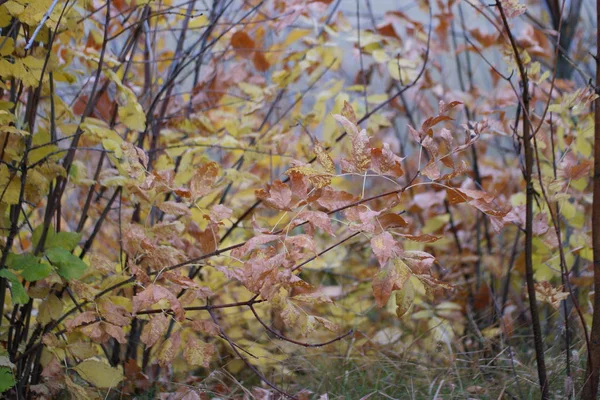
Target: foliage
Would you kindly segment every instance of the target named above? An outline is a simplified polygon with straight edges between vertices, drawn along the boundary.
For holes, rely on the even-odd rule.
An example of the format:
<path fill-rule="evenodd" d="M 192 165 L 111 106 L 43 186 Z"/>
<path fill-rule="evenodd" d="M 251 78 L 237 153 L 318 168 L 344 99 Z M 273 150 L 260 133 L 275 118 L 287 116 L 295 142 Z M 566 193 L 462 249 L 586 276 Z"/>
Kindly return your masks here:
<path fill-rule="evenodd" d="M 541 388 L 567 397 L 578 394 L 584 380 L 583 369 L 571 358 L 587 359 L 592 308 L 591 179 L 594 124 L 590 106 L 596 99 L 584 67 L 557 73 L 558 57 L 573 57 L 573 64 L 589 62 L 585 35 L 576 35 L 572 54 L 559 49 L 541 21 L 545 11 L 523 2 L 503 0 L 488 8 L 473 2 L 418 1 L 408 10 L 388 10 L 378 17 L 369 2 L 353 16 L 331 0 L 214 1 L 207 9 L 194 0 L 8 0 L 0 3 L 0 247 L 0 337 L 0 389 L 8 396 L 35 398 L 165 395 L 171 398 L 203 398 L 211 390 L 227 396 L 226 384 L 200 388 L 215 370 L 241 377 L 248 369 L 259 378 L 252 396 L 267 399 L 274 391 L 286 397 L 328 396 L 314 388 L 292 387 L 291 393 L 267 377 L 282 366 L 293 376 L 291 359 L 316 347 L 320 353 L 365 360 L 390 349 L 421 365 L 455 365 L 454 352 L 476 357 L 510 353 L 510 362 L 493 361 L 514 371 L 505 393 L 521 392 L 515 365 L 530 363 L 532 354 L 511 348 L 522 343 L 522 326 L 533 326 Z M 549 387 L 543 370 L 545 351 L 565 356 L 564 385 Z M 563 349 L 547 348 L 551 336 L 561 340 Z M 473 395 L 482 385 L 478 377 L 466 391 Z M 441 383 L 436 394 L 455 393 Z M 466 18 L 481 21 L 472 28 Z"/>

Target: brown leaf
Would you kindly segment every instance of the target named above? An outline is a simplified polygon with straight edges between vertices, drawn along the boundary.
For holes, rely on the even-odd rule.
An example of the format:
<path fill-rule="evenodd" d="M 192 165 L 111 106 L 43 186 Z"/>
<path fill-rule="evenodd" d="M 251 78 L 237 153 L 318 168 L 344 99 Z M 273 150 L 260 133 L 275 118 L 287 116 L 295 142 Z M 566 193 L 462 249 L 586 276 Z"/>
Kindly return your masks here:
<path fill-rule="evenodd" d="M 305 222 L 310 223 L 313 227 L 321 229 L 330 235 L 335 236 L 332 229 L 330 217 L 326 213 L 319 211 L 303 211 L 293 220 L 293 225 L 297 226 Z"/>
<path fill-rule="evenodd" d="M 245 255 L 257 247 L 264 244 L 271 242 L 276 241 L 281 239 L 281 235 L 261 234 L 262 235 L 255 236 L 250 239 L 242 246 L 236 249 L 232 250 L 231 255 L 234 257 L 239 258 Z"/>
<path fill-rule="evenodd" d="M 371 148 L 370 152 L 371 160 L 371 169 L 381 175 L 390 175 L 395 177 L 399 177 L 403 176 L 404 172 L 401 165 L 402 159 L 394 154 L 389 148 L 389 144 L 385 143 L 383 148 Z"/>
<path fill-rule="evenodd" d="M 192 193 L 195 198 L 203 196 L 211 192 L 213 187 L 220 172 L 220 168 L 218 164 L 214 162 L 209 162 L 204 164 L 197 169 L 196 174 L 192 178 L 190 182 L 190 189 Z"/>
<path fill-rule="evenodd" d="M 436 160 L 431 160 L 422 171 L 422 174 L 426 176 L 430 179 L 434 181 L 440 179 L 441 175 L 440 171 L 435 161 Z"/>
<path fill-rule="evenodd" d="M 296 166 L 289 169 L 284 173 L 287 175 L 296 174 L 300 174 L 306 176 L 313 185 L 318 189 L 328 186 L 331 182 L 331 174 L 321 172 L 315 169 L 309 165 L 303 165 L 299 166 Z"/>
<path fill-rule="evenodd" d="M 447 188 L 446 191 L 446 196 L 449 204 L 452 205 L 463 203 L 467 201 L 468 197 L 459 190 L 458 190 L 454 188 Z"/>
<path fill-rule="evenodd" d="M 153 346 L 163 335 L 166 331 L 168 327 L 170 319 L 164 314 L 160 313 L 152 316 L 149 322 L 145 324 L 141 335 L 140 340 L 149 347 Z"/>
<path fill-rule="evenodd" d="M 171 307 L 171 309 L 174 313 L 177 320 L 182 321 L 185 317 L 185 313 L 177 297 L 167 289 L 161 286 L 154 284 L 150 284 L 145 290 L 133 297 L 132 304 L 132 311 L 134 314 L 141 310 L 149 308 L 162 300 L 167 300 Z"/>
<path fill-rule="evenodd" d="M 351 194 L 347 192 L 343 191 L 339 191 L 329 188 L 324 188 L 321 195 L 317 200 L 317 203 L 328 211 L 332 211 L 351 204 L 357 201 L 359 199 Z"/>
<path fill-rule="evenodd" d="M 108 298 L 100 298 L 96 303 L 99 311 L 101 315 L 104 319 L 112 324 L 119 326 L 123 326 L 131 324 L 131 314 L 122 306 L 115 304 Z"/>
<path fill-rule="evenodd" d="M 279 180 L 275 180 L 272 185 L 267 185 L 266 189 L 260 189 L 255 191 L 256 197 L 261 200 L 270 207 L 280 210 L 290 210 L 289 206 L 292 199 L 292 193 L 288 185 Z"/>
<path fill-rule="evenodd" d="M 255 51 L 253 57 L 253 64 L 256 69 L 261 72 L 265 72 L 266 71 L 270 68 L 270 64 L 266 58 L 263 52 L 257 51 Z"/>
<path fill-rule="evenodd" d="M 194 330 L 200 333 L 208 334 L 208 335 L 217 337 L 220 336 L 220 330 L 217 324 L 210 320 L 197 320 L 193 320 L 191 325 Z"/>
<path fill-rule="evenodd" d="M 66 323 L 65 324 L 69 331 L 84 324 L 88 324 L 97 320 L 99 320 L 95 311 L 85 311 Z"/>
<path fill-rule="evenodd" d="M 250 36 L 246 33 L 242 31 L 238 31 L 233 34 L 230 41 L 231 46 L 235 49 L 237 54 L 243 56 L 249 54 L 254 51 L 255 47 L 255 43 Z"/>
<path fill-rule="evenodd" d="M 109 336 L 114 338 L 118 342 L 122 344 L 127 343 L 127 338 L 126 340 L 125 334 L 122 327 L 108 323 L 102 321 L 101 326 L 102 328 Z"/>

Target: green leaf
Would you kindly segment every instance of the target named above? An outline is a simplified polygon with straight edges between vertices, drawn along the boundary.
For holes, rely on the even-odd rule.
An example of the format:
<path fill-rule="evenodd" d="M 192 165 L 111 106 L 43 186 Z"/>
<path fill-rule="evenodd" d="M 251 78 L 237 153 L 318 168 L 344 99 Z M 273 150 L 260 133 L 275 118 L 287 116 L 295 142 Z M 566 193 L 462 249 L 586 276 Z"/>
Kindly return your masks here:
<path fill-rule="evenodd" d="M 91 359 L 88 359 L 79 364 L 74 368 L 81 377 L 98 388 L 112 388 L 119 384 L 124 378 L 123 374 L 119 369 L 113 368 L 103 362 Z"/>
<path fill-rule="evenodd" d="M 26 253 L 18 255 L 13 253 L 10 253 L 7 259 L 7 264 L 11 269 L 19 271 L 21 276 L 27 281 L 32 282 L 46 278 L 52 271 L 52 267 L 48 264 L 44 263 L 40 263 L 40 258 L 30 253 Z"/>
<path fill-rule="evenodd" d="M 29 301 L 29 297 L 19 279 L 14 273 L 6 269 L 0 269 L 0 277 L 3 277 L 10 281 L 11 285 L 11 291 L 12 299 L 13 303 L 18 304 L 25 304 Z"/>
<path fill-rule="evenodd" d="M 81 239 L 82 234 L 77 232 L 59 232 L 50 237 L 47 238 L 45 247 L 49 249 L 52 248 L 60 248 L 69 251 L 73 251 L 78 244 Z"/>
<path fill-rule="evenodd" d="M 0 393 L 4 392 L 14 386 L 16 382 L 15 380 L 11 369 L 7 367 L 0 367 Z"/>
<path fill-rule="evenodd" d="M 61 248 L 51 248 L 46 250 L 45 255 L 56 268 L 59 275 L 67 280 L 72 279 L 77 279 L 83 275 L 88 266 L 80 258 Z"/>
<path fill-rule="evenodd" d="M 41 239 L 42 234 L 44 227 L 43 223 L 42 225 L 37 226 L 34 230 L 32 234 L 32 239 L 31 237 L 33 248 L 37 248 L 39 240 Z M 51 240 L 55 233 L 53 228 L 52 225 L 50 225 L 46 236 L 45 243 L 47 243 Z"/>

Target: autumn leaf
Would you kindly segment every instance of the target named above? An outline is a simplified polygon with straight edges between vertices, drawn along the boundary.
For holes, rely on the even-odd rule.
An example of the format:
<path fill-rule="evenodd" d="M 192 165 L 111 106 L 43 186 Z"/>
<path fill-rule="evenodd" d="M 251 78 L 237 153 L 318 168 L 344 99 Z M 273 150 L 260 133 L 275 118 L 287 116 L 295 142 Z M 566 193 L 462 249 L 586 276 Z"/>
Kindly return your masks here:
<path fill-rule="evenodd" d="M 413 303 L 415 298 L 415 291 L 414 287 L 412 283 L 409 278 L 406 282 L 403 288 L 395 292 L 396 312 L 397 317 L 400 318 L 404 316 L 410 307 Z"/>
<path fill-rule="evenodd" d="M 378 235 L 374 236 L 371 240 L 371 244 L 373 252 L 377 258 L 381 266 L 384 267 L 388 260 L 390 258 L 394 256 L 394 251 L 397 245 L 396 241 L 393 239 L 392 235 L 388 232 L 383 232 Z"/>
<path fill-rule="evenodd" d="M 124 376 L 120 369 L 114 368 L 105 363 L 104 362 L 92 359 L 88 359 L 80 363 L 73 368 L 81 377 L 95 386 L 95 387 L 105 389 L 116 387 L 124 378 Z"/>
<path fill-rule="evenodd" d="M 181 342 L 181 338 L 180 331 L 176 331 L 168 338 L 163 342 L 160 348 L 158 356 L 158 361 L 161 366 L 164 367 L 170 364 L 173 360 L 177 354 L 179 350 Z"/>
<path fill-rule="evenodd" d="M 378 272 L 373 279 L 372 284 L 373 293 L 378 307 L 382 307 L 386 305 L 392 292 L 396 290 L 401 290 L 406 282 L 411 277 L 411 272 L 408 266 L 403 261 L 398 258 L 395 258 L 392 263 L 389 263 Z"/>
<path fill-rule="evenodd" d="M 152 316 L 149 322 L 145 324 L 140 337 L 140 340 L 149 347 L 153 346 L 163 335 L 166 331 L 168 327 L 170 319 L 164 314 L 160 313 Z"/>
<path fill-rule="evenodd" d="M 271 185 L 267 185 L 265 189 L 260 189 L 255 191 L 256 197 L 261 200 L 270 207 L 280 210 L 290 210 L 290 203 L 292 199 L 292 192 L 288 185 L 279 180 L 275 180 Z"/>
<path fill-rule="evenodd" d="M 132 304 L 132 311 L 134 315 L 139 311 L 149 308 L 157 303 L 161 302 L 163 300 L 167 301 L 170 305 L 171 310 L 173 311 L 177 320 L 181 321 L 185 318 L 184 311 L 178 299 L 174 294 L 164 287 L 152 284 L 145 288 L 142 292 L 133 297 Z"/>
<path fill-rule="evenodd" d="M 189 334 L 184 349 L 184 357 L 189 365 L 201 366 L 207 369 L 210 365 L 210 362 L 215 352 L 215 348 L 213 344 L 206 343 L 196 338 L 191 334 Z"/>
<path fill-rule="evenodd" d="M 335 174 L 335 166 L 333 161 L 331 157 L 324 148 L 319 141 L 315 139 L 314 151 L 317 157 L 317 160 L 325 170 L 328 174 Z"/>

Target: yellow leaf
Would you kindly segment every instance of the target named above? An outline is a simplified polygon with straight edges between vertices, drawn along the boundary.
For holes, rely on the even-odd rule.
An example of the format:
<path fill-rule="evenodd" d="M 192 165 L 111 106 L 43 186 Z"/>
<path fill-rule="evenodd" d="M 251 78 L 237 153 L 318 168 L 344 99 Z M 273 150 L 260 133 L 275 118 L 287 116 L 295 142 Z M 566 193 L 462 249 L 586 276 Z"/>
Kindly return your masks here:
<path fill-rule="evenodd" d="M 184 349 L 184 356 L 187 362 L 191 365 L 198 366 L 202 366 L 208 368 L 210 364 L 211 359 L 215 351 L 214 345 L 198 340 L 191 335 L 188 335 L 187 345 Z"/>
<path fill-rule="evenodd" d="M 190 20 L 188 27 L 191 29 L 197 29 L 205 27 L 208 25 L 208 19 L 205 14 L 201 14 L 201 15 L 195 17 Z"/>
<path fill-rule="evenodd" d="M 314 150 L 316 154 L 318 162 L 322 165 L 329 174 L 335 174 L 335 168 L 334 163 L 331 157 L 324 148 L 318 140 L 315 140 Z"/>
<path fill-rule="evenodd" d="M 0 39 L 0 55 L 2 56 L 6 56 L 12 54 L 14 50 L 14 39 L 10 37 L 1 36 Z"/>
<path fill-rule="evenodd" d="M 74 368 L 81 377 L 98 388 L 112 388 L 119 384 L 124 379 L 124 375 L 119 369 L 110 367 L 109 365 L 97 360 L 92 359 L 88 359 L 79 364 Z"/>

